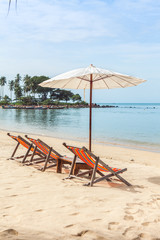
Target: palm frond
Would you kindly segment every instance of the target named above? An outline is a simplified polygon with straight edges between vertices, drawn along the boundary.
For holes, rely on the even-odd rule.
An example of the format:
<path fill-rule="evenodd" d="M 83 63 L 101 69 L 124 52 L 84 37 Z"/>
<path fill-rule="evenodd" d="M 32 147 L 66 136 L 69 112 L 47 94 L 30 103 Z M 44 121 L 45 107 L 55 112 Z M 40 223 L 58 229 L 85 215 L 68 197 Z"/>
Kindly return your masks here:
<path fill-rule="evenodd" d="M 9 14 L 12 0 L 9 0 L 8 9 L 8 14 Z M 15 8 L 17 12 L 17 6 L 18 0 L 15 0 Z"/>
<path fill-rule="evenodd" d="M 11 0 L 9 0 L 8 11 L 8 15 L 9 13 L 11 4 Z"/>
<path fill-rule="evenodd" d="M 17 10 L 17 6 L 18 0 L 16 0 L 15 4 L 16 12 Z"/>

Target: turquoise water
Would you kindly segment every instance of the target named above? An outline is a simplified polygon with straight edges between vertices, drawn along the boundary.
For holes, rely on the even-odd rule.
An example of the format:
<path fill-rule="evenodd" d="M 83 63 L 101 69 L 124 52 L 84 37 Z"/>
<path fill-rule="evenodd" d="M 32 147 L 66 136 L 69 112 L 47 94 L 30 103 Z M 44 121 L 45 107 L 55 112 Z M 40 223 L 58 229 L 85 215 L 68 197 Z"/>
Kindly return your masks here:
<path fill-rule="evenodd" d="M 93 127 L 92 136 L 93 142 L 98 143 L 108 144 L 108 143 L 121 145 L 141 149 L 147 149 L 160 152 L 160 104 L 110 104 L 107 105 L 114 105 L 119 107 L 117 108 L 99 108 L 93 109 L 93 119 L 92 123 Z M 89 109 L 59 109 L 37 110 L 30 109 L 26 110 L 20 109 L 0 109 L 0 128 L 9 131 L 18 131 L 20 132 L 44 135 L 61 138 L 80 140 L 88 141 L 89 115 Z"/>

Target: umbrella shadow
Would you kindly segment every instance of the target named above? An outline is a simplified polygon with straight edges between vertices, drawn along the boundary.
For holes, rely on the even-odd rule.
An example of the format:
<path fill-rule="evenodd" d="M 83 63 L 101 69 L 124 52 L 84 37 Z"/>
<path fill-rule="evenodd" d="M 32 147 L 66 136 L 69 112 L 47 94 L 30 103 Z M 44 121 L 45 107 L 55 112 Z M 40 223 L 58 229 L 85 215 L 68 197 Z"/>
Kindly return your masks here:
<path fill-rule="evenodd" d="M 108 187 L 118 188 L 124 191 L 135 193 L 140 193 L 141 191 L 137 189 L 143 189 L 144 187 L 139 185 L 135 185 L 127 186 L 122 183 L 120 183 L 117 179 L 117 183 L 116 181 L 114 182 L 108 182 L 103 185 L 103 186 L 108 185 Z"/>
<path fill-rule="evenodd" d="M 124 191 L 135 193 L 140 193 L 141 191 L 139 190 L 144 188 L 144 187 L 139 185 L 135 185 L 127 186 L 123 183 L 118 180 L 113 181 L 109 182 L 111 181 L 104 181 L 106 180 L 102 181 L 93 185 L 93 187 L 98 188 L 96 187 L 107 188 L 115 188 L 120 189 Z M 83 182 L 89 182 L 86 180 L 90 180 L 91 179 L 88 177 L 83 178 L 80 179 L 80 178 L 69 179 L 75 183 L 80 183 L 84 186 L 86 187 L 85 183 Z M 68 179 L 66 178 L 67 179 L 62 179 L 64 180 Z M 89 187 L 88 185 L 87 187 Z"/>
<path fill-rule="evenodd" d="M 160 176 L 155 176 L 157 177 L 151 177 L 147 179 L 149 182 L 160 185 Z"/>

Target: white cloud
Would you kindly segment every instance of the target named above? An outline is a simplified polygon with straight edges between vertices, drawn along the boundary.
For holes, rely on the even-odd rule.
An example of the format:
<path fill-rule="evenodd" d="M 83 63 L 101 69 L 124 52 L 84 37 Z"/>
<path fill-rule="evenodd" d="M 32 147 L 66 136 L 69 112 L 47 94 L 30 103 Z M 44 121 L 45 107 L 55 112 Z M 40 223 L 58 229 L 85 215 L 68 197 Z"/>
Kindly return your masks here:
<path fill-rule="evenodd" d="M 90 39 L 94 37 L 109 36 L 115 36 L 114 27 L 117 28 L 118 24 L 111 19 L 108 7 L 100 1 L 83 1 L 39 1 L 37 0 L 33 1 L 23 2 L 19 1 L 18 6 L 18 13 L 16 16 L 14 9 L 11 9 L 10 13 L 7 19 L 3 17 L 5 15 L 6 5 L 3 0 L 0 4 L 1 8 L 3 5 L 3 12 L 1 9 L 0 15 L 0 19 L 2 23 L 0 29 L 6 38 L 12 34 L 13 40 L 16 39 L 24 38 L 36 40 L 42 40 L 54 42 L 70 41 L 74 41 L 86 39 Z M 101 7 L 105 5 L 105 10 Z"/>
<path fill-rule="evenodd" d="M 156 31 L 160 29 L 160 3 L 157 1 L 145 0 L 136 0 L 132 1 L 128 0 L 117 0 L 113 1 L 109 0 L 108 1 L 102 0 L 72 0 L 68 1 L 64 0 L 59 1 L 57 0 L 34 0 L 18 1 L 18 11 L 17 15 L 14 6 L 14 1 L 8 18 L 6 18 L 8 3 L 6 0 L 1 0 L 0 5 L 0 23 L 1 21 L 0 32 L 1 36 L 5 39 L 12 37 L 12 41 L 20 42 L 25 40 L 29 41 L 31 40 L 35 41 L 56 42 L 92 40 L 94 38 L 99 38 L 112 39 L 130 40 L 133 38 L 143 41 L 142 33 L 147 39 L 153 31 L 157 37 Z"/>

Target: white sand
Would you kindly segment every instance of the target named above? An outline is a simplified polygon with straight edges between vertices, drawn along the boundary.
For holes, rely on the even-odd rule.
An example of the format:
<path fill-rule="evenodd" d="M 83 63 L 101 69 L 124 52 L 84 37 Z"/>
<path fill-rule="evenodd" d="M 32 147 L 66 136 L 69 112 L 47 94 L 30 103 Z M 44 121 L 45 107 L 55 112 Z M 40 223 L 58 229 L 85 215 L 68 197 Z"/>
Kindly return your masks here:
<path fill-rule="evenodd" d="M 115 240 L 132 239 L 136 240 L 147 239 L 157 240 L 160 239 L 160 154 L 144 151 L 107 146 L 93 145 L 94 154 L 98 155 L 110 165 L 114 167 L 123 168 L 127 167 L 129 170 L 121 175 L 134 186 L 128 187 L 121 182 L 115 181 L 111 184 L 106 182 L 94 185 L 94 187 L 84 187 L 81 180 L 62 180 L 68 174 L 57 174 L 50 170 L 45 172 L 41 172 L 30 166 L 23 166 L 18 161 L 7 160 L 11 155 L 16 143 L 12 139 L 8 137 L 4 131 L 0 131 L 0 232 L 0 239 L 34 240 L 63 239 L 85 239 L 89 240 L 93 239 L 106 240 L 110 239 Z M 70 152 L 62 145 L 63 140 L 45 137 L 40 138 L 53 147 L 62 154 L 72 156 Z M 66 143 L 77 146 L 83 146 L 83 143 L 68 140 Z M 24 153 L 25 149 L 21 148 L 17 153 Z"/>

